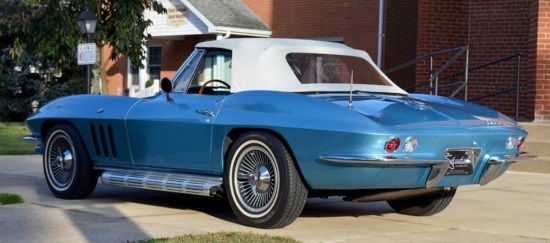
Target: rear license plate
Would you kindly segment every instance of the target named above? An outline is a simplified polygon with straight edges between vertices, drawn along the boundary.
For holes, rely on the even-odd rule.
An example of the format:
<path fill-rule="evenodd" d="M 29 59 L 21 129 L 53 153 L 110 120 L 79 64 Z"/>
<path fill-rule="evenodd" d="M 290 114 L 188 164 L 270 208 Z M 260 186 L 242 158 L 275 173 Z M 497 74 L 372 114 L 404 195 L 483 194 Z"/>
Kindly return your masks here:
<path fill-rule="evenodd" d="M 473 172 L 473 168 L 475 164 L 475 155 L 474 151 L 470 150 L 451 150 L 451 149 L 446 152 L 446 158 L 450 163 L 448 171 L 447 170 L 446 175 L 471 175 Z"/>

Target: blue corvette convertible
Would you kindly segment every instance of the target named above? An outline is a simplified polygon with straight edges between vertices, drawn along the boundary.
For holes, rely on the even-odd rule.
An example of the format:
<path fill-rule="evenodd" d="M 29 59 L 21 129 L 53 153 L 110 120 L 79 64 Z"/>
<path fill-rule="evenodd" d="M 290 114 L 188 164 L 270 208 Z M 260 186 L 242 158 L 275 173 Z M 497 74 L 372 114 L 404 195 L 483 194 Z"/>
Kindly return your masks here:
<path fill-rule="evenodd" d="M 263 228 L 280 228 L 292 223 L 300 214 L 308 197 L 342 196 L 344 200 L 357 202 L 386 201 L 396 212 L 412 215 L 432 215 L 445 209 L 452 200 L 458 186 L 472 184 L 487 184 L 505 172 L 510 163 L 536 157 L 520 150 L 528 133 L 515 122 L 501 113 L 478 105 L 454 99 L 429 95 L 409 94 L 398 87 L 377 68 L 367 53 L 339 44 L 318 41 L 258 38 L 254 39 L 229 39 L 200 43 L 171 80 L 166 78 L 161 81 L 162 92 L 148 98 L 84 95 L 61 98 L 47 104 L 26 121 L 32 133 L 31 138 L 40 141 L 36 151 L 43 154 L 44 173 L 49 187 L 55 196 L 66 199 L 82 199 L 92 193 L 99 179 L 105 184 L 207 196 L 226 196 L 235 215 L 245 225 Z"/>

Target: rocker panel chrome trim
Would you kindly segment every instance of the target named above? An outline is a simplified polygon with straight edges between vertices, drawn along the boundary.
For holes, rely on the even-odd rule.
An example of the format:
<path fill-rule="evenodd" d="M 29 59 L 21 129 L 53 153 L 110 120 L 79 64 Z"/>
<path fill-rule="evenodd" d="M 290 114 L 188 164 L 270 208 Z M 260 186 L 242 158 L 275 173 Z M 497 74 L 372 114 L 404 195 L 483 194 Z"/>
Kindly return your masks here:
<path fill-rule="evenodd" d="M 205 196 L 214 196 L 215 194 L 212 188 L 221 186 L 223 178 L 219 177 L 200 176 L 196 175 L 171 173 L 163 173 L 147 171 L 117 170 L 109 170 L 102 173 L 100 177 L 104 184 L 120 186 L 137 188 L 161 191 L 172 192 Z"/>
<path fill-rule="evenodd" d="M 342 164 L 359 165 L 374 165 L 397 166 L 431 166 L 431 170 L 429 175 L 426 181 L 426 188 L 432 188 L 442 179 L 449 168 L 450 162 L 447 160 L 426 160 L 392 159 L 372 159 L 356 157 L 348 156 L 334 155 L 336 156 L 320 156 L 319 159 L 330 162 Z"/>

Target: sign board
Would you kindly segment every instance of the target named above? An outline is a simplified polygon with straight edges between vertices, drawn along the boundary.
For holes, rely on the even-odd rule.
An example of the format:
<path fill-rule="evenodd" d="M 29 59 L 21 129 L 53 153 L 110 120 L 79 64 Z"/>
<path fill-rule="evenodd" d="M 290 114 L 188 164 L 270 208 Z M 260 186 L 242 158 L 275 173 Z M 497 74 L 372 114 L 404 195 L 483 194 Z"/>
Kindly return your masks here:
<path fill-rule="evenodd" d="M 167 10 L 168 14 L 166 22 L 166 25 L 170 26 L 177 27 L 184 25 L 188 23 L 188 9 L 184 6 L 179 6 L 175 7 L 168 7 Z"/>
<path fill-rule="evenodd" d="M 97 55 L 97 48 L 95 43 L 83 43 L 78 45 L 77 62 L 78 65 L 83 65 L 94 64 L 96 63 Z"/>
<path fill-rule="evenodd" d="M 198 17 L 184 2 L 188 4 L 189 1 L 177 0 L 155 0 L 161 3 L 166 8 L 167 12 L 162 14 L 159 14 L 152 10 L 146 9 L 144 12 L 144 18 L 150 20 L 153 24 L 146 29 L 146 33 L 151 35 L 153 37 L 174 37 L 180 40 L 189 35 L 202 35 L 210 33 L 213 33 L 214 29 L 209 29 L 209 26 Z"/>

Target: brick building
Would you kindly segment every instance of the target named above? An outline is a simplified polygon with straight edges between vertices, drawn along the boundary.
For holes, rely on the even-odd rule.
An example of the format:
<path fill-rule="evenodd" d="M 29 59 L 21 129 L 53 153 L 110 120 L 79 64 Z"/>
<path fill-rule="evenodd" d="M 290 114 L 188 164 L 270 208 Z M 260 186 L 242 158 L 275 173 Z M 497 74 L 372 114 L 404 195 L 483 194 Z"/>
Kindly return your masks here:
<path fill-rule="evenodd" d="M 163 16 L 147 13 L 155 24 L 147 31 L 153 36 L 148 45 L 148 59 L 144 61 L 145 69 L 139 70 L 131 67 L 125 57 L 115 62 L 106 63 L 108 79 L 106 87 L 109 94 L 125 95 L 144 88 L 145 80 L 172 76 L 198 42 L 219 38 L 264 37 L 302 38 L 341 42 L 351 47 L 367 51 L 375 61 L 381 49 L 382 69 L 387 69 L 434 52 L 462 47 L 450 53 L 434 56 L 431 70 L 429 58 L 388 74 L 397 84 L 411 92 L 429 92 L 430 75 L 438 72 L 437 94 L 448 95 L 456 91 L 456 97 L 465 98 L 498 110 L 512 117 L 516 116 L 516 81 L 519 73 L 519 119 L 550 123 L 550 23 L 550 0 L 506 0 L 496 1 L 474 0 L 448 0 L 444 1 L 428 0 L 344 0 L 340 1 L 306 0 L 300 1 L 282 0 L 161 0 L 169 13 Z M 504 61 L 469 72 L 467 89 L 456 90 L 466 79 L 464 70 L 507 57 Z M 382 48 L 379 50 L 379 3 L 384 1 L 383 12 Z M 457 60 L 446 67 L 447 63 L 453 58 Z M 499 94 L 482 98 L 494 92 Z"/>

